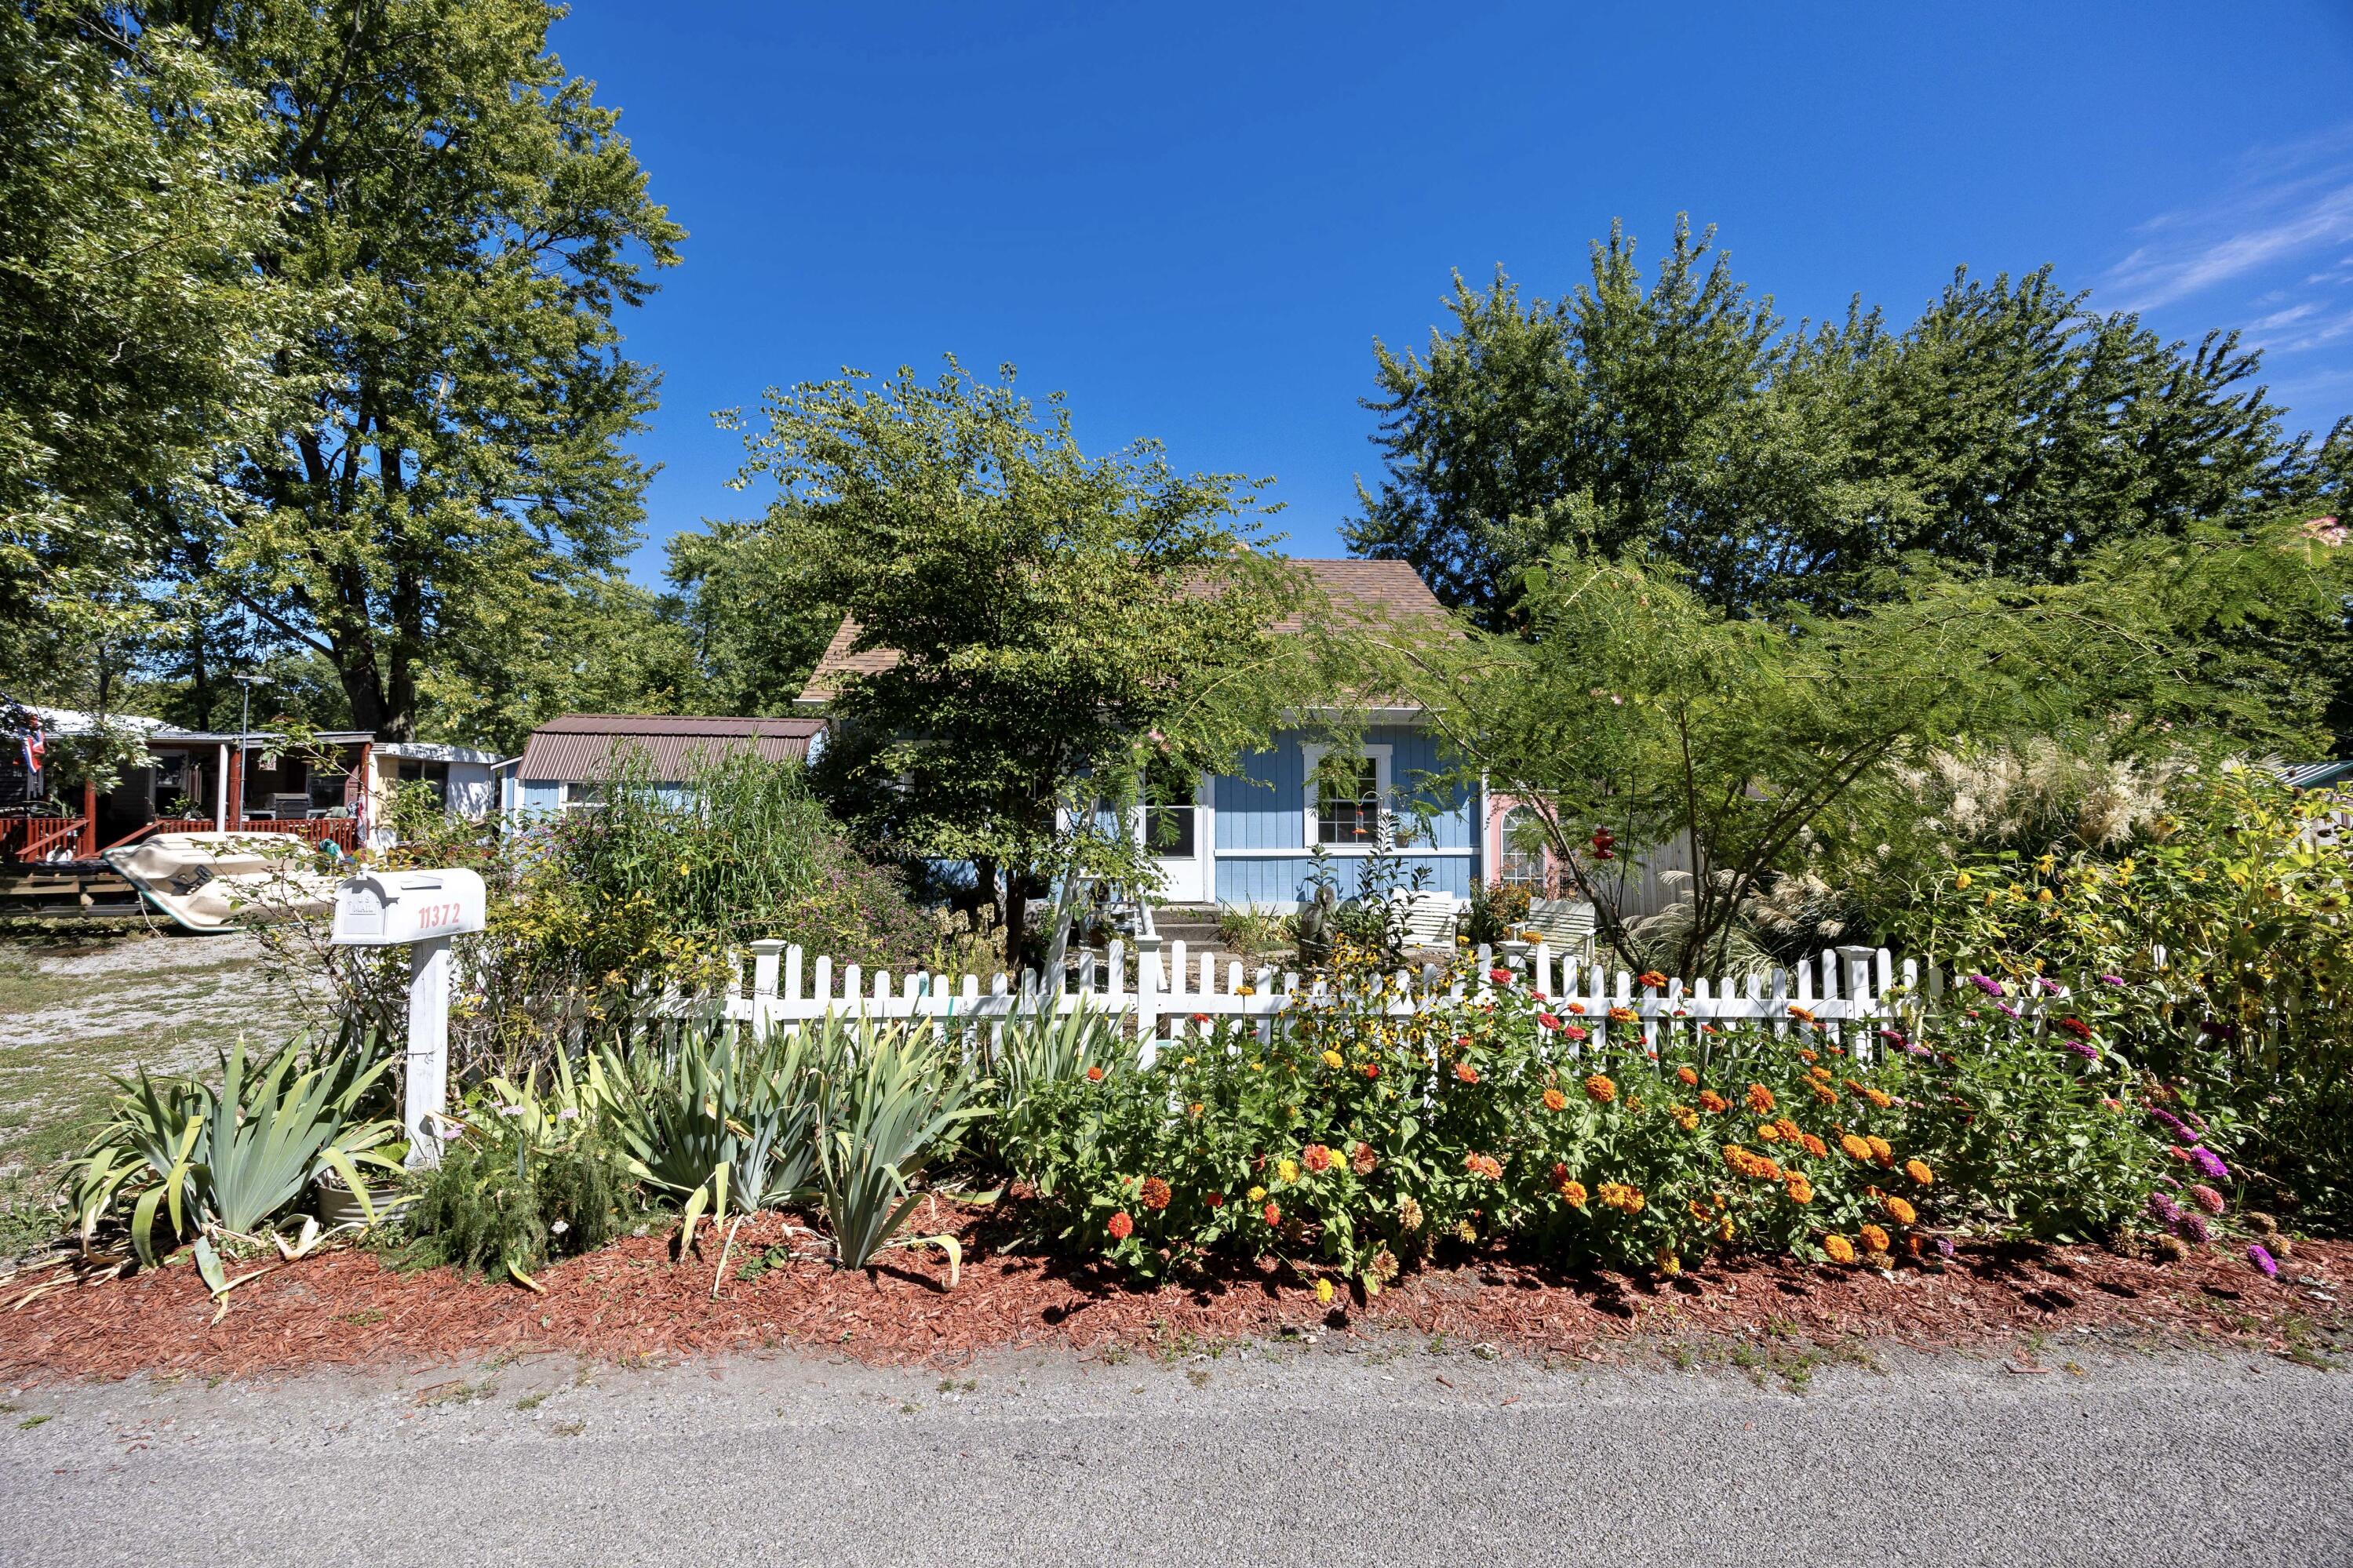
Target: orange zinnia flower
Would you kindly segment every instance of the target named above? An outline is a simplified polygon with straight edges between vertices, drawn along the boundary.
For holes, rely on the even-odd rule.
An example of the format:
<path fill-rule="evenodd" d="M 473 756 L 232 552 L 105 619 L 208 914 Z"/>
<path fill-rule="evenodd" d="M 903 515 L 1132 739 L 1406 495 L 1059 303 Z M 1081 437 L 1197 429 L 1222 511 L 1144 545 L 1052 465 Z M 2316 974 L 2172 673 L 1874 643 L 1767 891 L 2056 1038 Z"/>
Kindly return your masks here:
<path fill-rule="evenodd" d="M 1872 1252 L 1883 1253 L 1887 1250 L 1889 1243 L 1887 1234 L 1883 1228 L 1874 1224 L 1866 1224 L 1860 1227 L 1859 1234 L 1866 1247 Z"/>
<path fill-rule="evenodd" d="M 1833 1234 L 1827 1237 L 1823 1243 L 1824 1251 L 1833 1261 L 1841 1264 L 1852 1264 L 1856 1259 L 1853 1246 L 1842 1236 Z"/>
<path fill-rule="evenodd" d="M 1894 1163 L 1892 1148 L 1884 1139 L 1873 1134 L 1865 1140 L 1871 1157 L 1883 1167 L 1892 1168 Z"/>
<path fill-rule="evenodd" d="M 1775 1097 L 1767 1087 L 1759 1083 L 1752 1083 L 1748 1087 L 1745 1096 L 1747 1105 L 1759 1115 L 1770 1114 L 1776 1108 Z"/>
<path fill-rule="evenodd" d="M 1280 1208 L 1274 1201 L 1270 1200 L 1265 1203 L 1262 1212 L 1262 1217 L 1266 1225 L 1271 1227 L 1279 1225 L 1282 1217 Z"/>
<path fill-rule="evenodd" d="M 1455 1066 L 1455 1073 L 1459 1080 L 1467 1084 L 1475 1084 L 1481 1079 L 1477 1068 L 1467 1062 L 1458 1062 Z"/>
<path fill-rule="evenodd" d="M 1720 1113 L 1729 1109 L 1729 1102 L 1712 1089 L 1702 1090 L 1699 1097 L 1701 1107 L 1711 1113 Z"/>
<path fill-rule="evenodd" d="M 1849 1133 L 1841 1135 L 1840 1145 L 1843 1152 L 1855 1160 L 1863 1161 L 1871 1158 L 1872 1151 L 1868 1142 L 1857 1135 Z"/>
<path fill-rule="evenodd" d="M 1904 1168 L 1907 1175 L 1916 1183 L 1923 1185 L 1932 1184 L 1934 1180 L 1933 1172 L 1926 1163 L 1916 1159 L 1905 1161 Z"/>
<path fill-rule="evenodd" d="M 1605 1104 L 1614 1100 L 1617 1091 L 1614 1082 L 1605 1075 L 1594 1074 L 1585 1079 L 1583 1087 L 1588 1097 L 1597 1103 Z"/>
<path fill-rule="evenodd" d="M 1374 1151 L 1367 1143 L 1360 1142 L 1354 1145 L 1350 1162 L 1352 1169 L 1359 1175 L 1368 1175 L 1376 1167 L 1377 1160 Z"/>
<path fill-rule="evenodd" d="M 1791 1173 L 1786 1177 L 1787 1190 L 1792 1201 L 1801 1205 L 1809 1204 L 1814 1199 L 1815 1192 L 1809 1179 L 1802 1173 Z"/>
<path fill-rule="evenodd" d="M 1774 1124 L 1781 1138 L 1786 1141 L 1793 1142 L 1799 1142 L 1803 1136 L 1802 1131 L 1794 1121 L 1785 1116 L 1778 1119 Z"/>
<path fill-rule="evenodd" d="M 1334 1155 L 1329 1148 L 1319 1143 L 1310 1143 L 1302 1152 L 1302 1163 L 1310 1173 L 1321 1173 L 1330 1168 L 1335 1163 Z"/>
<path fill-rule="evenodd" d="M 1565 1109 L 1568 1102 L 1567 1097 L 1557 1088 L 1548 1088 L 1543 1093 L 1542 1101 L 1546 1110 L 1556 1112 Z"/>
<path fill-rule="evenodd" d="M 1107 1224 L 1107 1231 L 1114 1240 L 1124 1240 L 1133 1234 L 1134 1225 L 1131 1216 L 1124 1210 L 1113 1215 Z"/>
<path fill-rule="evenodd" d="M 1101 1082 L 1105 1076 L 1104 1069 L 1101 1065 L 1090 1066 L 1085 1074 L 1090 1082 Z"/>
<path fill-rule="evenodd" d="M 1698 1082 L 1698 1076 L 1694 1068 L 1686 1065 L 1679 1067 L 1676 1070 L 1677 1079 L 1687 1087 L 1695 1087 Z"/>
<path fill-rule="evenodd" d="M 1810 1133 L 1803 1134 L 1801 1142 L 1808 1154 L 1813 1157 L 1820 1158 L 1826 1155 L 1827 1146 L 1820 1137 Z"/>
<path fill-rule="evenodd" d="M 1909 1202 L 1900 1197 L 1890 1197 L 1885 1200 L 1884 1205 L 1888 1214 L 1900 1224 L 1910 1225 L 1916 1221 L 1916 1211 Z"/>
<path fill-rule="evenodd" d="M 1172 1199 L 1172 1189 L 1166 1181 L 1157 1176 L 1149 1176 L 1142 1183 L 1140 1200 L 1147 1209 L 1165 1210 Z"/>
<path fill-rule="evenodd" d="M 1635 1010 L 1630 1007 L 1614 1005 L 1609 1009 L 1608 1016 L 1610 1021 L 1620 1023 L 1632 1023 L 1637 1021 L 1638 1016 Z"/>

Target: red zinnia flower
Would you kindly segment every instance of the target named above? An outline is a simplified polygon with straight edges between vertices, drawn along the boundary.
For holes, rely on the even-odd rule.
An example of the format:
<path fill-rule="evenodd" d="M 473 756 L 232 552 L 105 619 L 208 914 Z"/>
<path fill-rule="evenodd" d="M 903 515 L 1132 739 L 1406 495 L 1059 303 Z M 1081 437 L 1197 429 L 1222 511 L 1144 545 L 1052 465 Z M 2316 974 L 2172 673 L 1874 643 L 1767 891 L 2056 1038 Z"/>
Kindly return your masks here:
<path fill-rule="evenodd" d="M 1370 1079 L 1377 1079 L 1380 1070 L 1377 1064 L 1368 1062 L 1364 1065 L 1363 1069 L 1364 1076 Z"/>
<path fill-rule="evenodd" d="M 1476 1068 L 1468 1062 L 1458 1062 L 1455 1067 L 1455 1072 L 1458 1079 L 1467 1084 L 1476 1084 L 1481 1077 Z"/>
<path fill-rule="evenodd" d="M 1203 1201 L 1206 1206 L 1214 1209 L 1221 1207 L 1225 1198 L 1221 1192 L 1212 1191 L 1204 1194 Z"/>
<path fill-rule="evenodd" d="M 1107 1230 L 1114 1240 L 1124 1240 L 1132 1235 L 1134 1228 L 1133 1219 L 1125 1211 L 1120 1211 L 1112 1215 L 1107 1225 Z"/>
<path fill-rule="evenodd" d="M 1562 1020 L 1552 1013 L 1545 1012 L 1538 1015 L 1538 1022 L 1546 1029 L 1557 1031 L 1562 1027 Z"/>
<path fill-rule="evenodd" d="M 1493 968 L 1489 973 L 1489 977 L 1492 982 L 1501 984 L 1511 983 L 1512 977 L 1510 971 L 1501 968 Z"/>
<path fill-rule="evenodd" d="M 1281 1220 L 1281 1212 L 1277 1204 L 1270 1199 L 1265 1205 L 1262 1210 L 1262 1219 L 1271 1227 L 1278 1226 Z"/>
<path fill-rule="evenodd" d="M 1101 1082 L 1104 1077 L 1104 1068 L 1099 1065 L 1090 1067 L 1087 1070 L 1086 1076 L 1090 1082 Z"/>

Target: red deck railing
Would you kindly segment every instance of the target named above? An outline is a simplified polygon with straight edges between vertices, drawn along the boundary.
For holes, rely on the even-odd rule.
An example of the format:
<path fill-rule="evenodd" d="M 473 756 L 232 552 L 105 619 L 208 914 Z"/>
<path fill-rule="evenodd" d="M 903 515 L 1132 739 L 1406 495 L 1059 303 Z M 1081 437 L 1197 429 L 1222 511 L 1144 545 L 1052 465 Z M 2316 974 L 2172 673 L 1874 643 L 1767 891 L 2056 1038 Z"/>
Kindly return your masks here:
<path fill-rule="evenodd" d="M 357 848 L 357 823 L 350 818 L 298 819 L 294 818 L 246 818 L 231 829 L 238 832 L 289 835 L 311 843 L 332 842 L 349 854 Z M 216 830 L 215 820 L 210 817 L 159 817 L 106 846 L 110 849 L 157 833 L 209 833 Z"/>

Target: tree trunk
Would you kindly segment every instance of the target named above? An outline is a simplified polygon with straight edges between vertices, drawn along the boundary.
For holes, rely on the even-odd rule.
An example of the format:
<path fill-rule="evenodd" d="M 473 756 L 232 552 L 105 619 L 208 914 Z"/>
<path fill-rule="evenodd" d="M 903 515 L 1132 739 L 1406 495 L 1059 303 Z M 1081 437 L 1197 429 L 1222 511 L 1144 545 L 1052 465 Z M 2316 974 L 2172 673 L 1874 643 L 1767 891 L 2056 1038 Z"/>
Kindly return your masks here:
<path fill-rule="evenodd" d="M 1005 900 L 1006 963 L 1007 972 L 1018 982 L 1021 971 L 1023 951 L 1026 941 L 1028 885 L 1018 870 L 1008 868 L 1005 877 Z"/>

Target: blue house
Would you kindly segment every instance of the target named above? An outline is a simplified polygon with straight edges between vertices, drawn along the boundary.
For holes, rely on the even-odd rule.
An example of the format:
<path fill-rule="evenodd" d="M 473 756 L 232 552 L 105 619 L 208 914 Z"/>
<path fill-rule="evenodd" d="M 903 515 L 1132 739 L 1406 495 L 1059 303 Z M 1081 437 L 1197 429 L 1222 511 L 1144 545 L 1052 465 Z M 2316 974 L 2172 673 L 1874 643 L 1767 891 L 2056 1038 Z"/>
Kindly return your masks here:
<path fill-rule="evenodd" d="M 1316 847 L 1324 849 L 1344 898 L 1353 891 L 1365 860 L 1387 841 L 1409 867 L 1427 869 L 1426 888 L 1462 900 L 1486 874 L 1485 807 L 1478 789 L 1433 793 L 1426 781 L 1443 766 L 1440 739 L 1414 707 L 1390 707 L 1373 711 L 1355 755 L 1329 765 L 1317 731 L 1304 728 L 1277 730 L 1261 749 L 1243 756 L 1234 774 L 1202 778 L 1191 805 L 1151 807 L 1138 813 L 1133 829 L 1157 847 L 1163 898 L 1172 903 L 1291 911 L 1307 898 Z M 1409 563 L 1395 561 L 1298 560 L 1339 611 L 1442 617 L 1444 611 Z M 843 677 L 887 670 L 895 658 L 886 650 L 850 651 L 860 628 L 845 619 L 819 660 L 798 706 L 818 711 Z"/>

